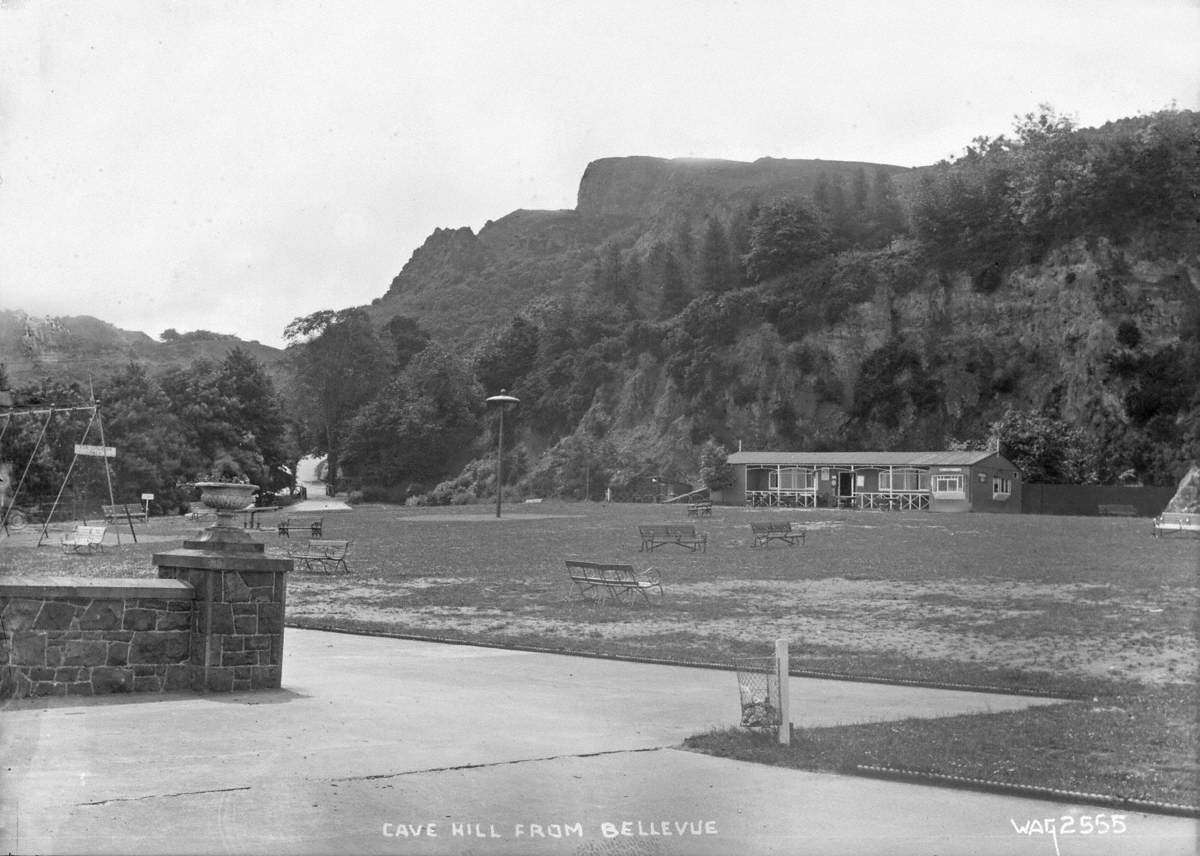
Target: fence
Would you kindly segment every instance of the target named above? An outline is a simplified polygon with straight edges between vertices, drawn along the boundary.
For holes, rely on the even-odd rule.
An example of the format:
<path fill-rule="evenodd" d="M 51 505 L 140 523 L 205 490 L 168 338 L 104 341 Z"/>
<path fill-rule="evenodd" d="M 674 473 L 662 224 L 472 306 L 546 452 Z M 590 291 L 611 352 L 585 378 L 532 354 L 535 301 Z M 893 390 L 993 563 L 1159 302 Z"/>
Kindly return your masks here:
<path fill-rule="evenodd" d="M 1101 505 L 1127 505 L 1133 507 L 1139 517 L 1154 517 L 1161 513 L 1174 494 L 1175 487 L 1133 487 L 1090 485 L 1035 484 L 1025 483 L 1021 487 L 1021 512 L 1025 514 L 1036 514 L 1078 516 L 1097 516 Z"/>

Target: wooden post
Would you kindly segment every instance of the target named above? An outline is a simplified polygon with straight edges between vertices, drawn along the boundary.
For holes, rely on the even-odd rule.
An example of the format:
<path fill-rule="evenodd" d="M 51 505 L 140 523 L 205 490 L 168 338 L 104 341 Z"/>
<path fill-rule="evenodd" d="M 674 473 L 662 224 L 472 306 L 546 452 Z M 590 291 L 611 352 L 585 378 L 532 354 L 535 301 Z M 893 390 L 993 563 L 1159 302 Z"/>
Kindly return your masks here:
<path fill-rule="evenodd" d="M 775 643 L 776 675 L 779 690 L 780 722 L 778 734 L 778 742 L 782 745 L 790 745 L 790 703 L 788 682 L 789 670 L 789 658 L 788 643 L 786 639 L 777 639 Z"/>

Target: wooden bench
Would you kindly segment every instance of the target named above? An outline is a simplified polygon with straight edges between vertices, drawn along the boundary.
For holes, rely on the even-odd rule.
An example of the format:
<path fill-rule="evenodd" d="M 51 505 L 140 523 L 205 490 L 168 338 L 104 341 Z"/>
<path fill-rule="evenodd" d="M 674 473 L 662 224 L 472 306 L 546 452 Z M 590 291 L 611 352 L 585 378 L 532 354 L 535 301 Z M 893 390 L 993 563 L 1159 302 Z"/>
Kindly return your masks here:
<path fill-rule="evenodd" d="M 64 553 L 74 552 L 79 553 L 103 550 L 103 540 L 107 531 L 107 525 L 81 525 L 76 526 L 74 531 L 62 534 L 61 545 Z"/>
<path fill-rule="evenodd" d="M 326 573 L 334 572 L 340 567 L 343 571 L 348 572 L 346 561 L 350 541 L 344 540 L 330 540 L 310 539 L 303 546 L 288 550 L 288 555 L 295 560 L 304 562 L 306 569 L 312 570 L 312 562 L 317 562 Z"/>
<path fill-rule="evenodd" d="M 793 530 L 791 522 L 755 522 L 750 524 L 754 539 L 753 547 L 762 547 L 774 540 L 782 541 L 790 545 L 805 542 L 806 533 L 804 529 Z"/>
<path fill-rule="evenodd" d="M 639 572 L 627 564 L 612 564 L 567 560 L 565 564 L 569 576 L 582 598 L 600 601 L 607 599 L 620 600 L 638 593 L 650 604 L 648 590 L 657 588 L 660 599 L 664 594 L 660 575 L 652 567 Z"/>
<path fill-rule="evenodd" d="M 1191 532 L 1200 535 L 1200 514 L 1183 512 L 1164 512 L 1154 520 L 1153 536 L 1158 537 L 1173 533 Z"/>
<path fill-rule="evenodd" d="M 642 525 L 638 527 L 641 539 L 641 551 L 651 552 L 658 547 L 668 544 L 673 544 L 684 547 L 694 552 L 699 549 L 706 553 L 707 539 L 707 534 L 697 534 L 695 527 L 691 525 L 668 524 L 664 525 Z"/>
<path fill-rule="evenodd" d="M 140 504 L 125 503 L 127 504 L 101 505 L 102 511 L 105 521 L 110 524 L 125 522 L 147 522 L 147 516 L 146 509 Z"/>
<path fill-rule="evenodd" d="M 321 538 L 323 535 L 323 518 L 307 521 L 292 521 L 289 517 L 277 523 L 277 535 L 285 537 L 290 537 L 290 533 L 292 529 L 307 529 L 309 535 L 313 538 Z"/>
<path fill-rule="evenodd" d="M 1114 516 L 1137 517 L 1137 511 L 1134 506 L 1121 504 L 1100 504 L 1098 507 L 1098 512 L 1100 516 Z"/>
<path fill-rule="evenodd" d="M 689 517 L 711 517 L 712 511 L 712 503 L 708 500 L 689 504 L 687 508 L 687 513 Z"/>

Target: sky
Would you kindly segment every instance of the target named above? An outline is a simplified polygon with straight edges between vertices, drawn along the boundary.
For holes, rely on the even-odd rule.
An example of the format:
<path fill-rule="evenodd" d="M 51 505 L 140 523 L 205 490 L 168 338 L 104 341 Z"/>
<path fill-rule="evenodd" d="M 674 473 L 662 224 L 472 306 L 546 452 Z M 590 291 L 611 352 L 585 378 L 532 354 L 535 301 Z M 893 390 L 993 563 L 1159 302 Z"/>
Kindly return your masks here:
<path fill-rule="evenodd" d="M 154 0 L 0 0 L 0 307 L 39 316 L 91 315 L 132 331 L 211 330 L 279 346 L 288 321 L 311 312 L 364 304 L 384 294 L 393 278 L 434 228 L 479 227 L 514 210 L 573 208 L 585 165 L 603 157 L 816 158 L 920 166 L 959 154 L 976 137 L 1010 133 L 1016 118 L 1048 104 L 1085 127 L 1166 108 L 1200 109 L 1200 0 L 817 1 L 813 0 Z"/>

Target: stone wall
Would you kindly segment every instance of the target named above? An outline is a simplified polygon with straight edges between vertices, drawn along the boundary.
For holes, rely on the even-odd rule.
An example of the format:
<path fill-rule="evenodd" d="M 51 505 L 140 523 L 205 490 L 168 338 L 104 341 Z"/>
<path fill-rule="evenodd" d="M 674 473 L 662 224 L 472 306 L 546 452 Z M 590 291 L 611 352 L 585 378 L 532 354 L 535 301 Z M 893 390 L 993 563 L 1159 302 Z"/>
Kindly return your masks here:
<path fill-rule="evenodd" d="M 0 586 L 0 697 L 87 695 L 120 692 L 156 692 L 188 688 L 192 680 L 191 657 L 194 590 L 190 585 L 173 580 L 52 578 L 44 579 L 7 578 Z"/>
<path fill-rule="evenodd" d="M 281 682 L 286 584 L 285 572 L 291 568 L 291 561 L 267 558 L 250 554 L 234 555 L 184 549 L 154 555 L 160 577 L 186 584 L 195 591 L 194 612 L 195 631 L 189 661 L 193 669 L 193 689 L 221 692 L 281 687 Z"/>
<path fill-rule="evenodd" d="M 9 578 L 0 584 L 0 697 L 96 694 L 118 692 L 157 692 L 186 689 L 221 692 L 280 688 L 282 675 L 286 574 L 293 569 L 293 560 L 266 556 L 264 547 L 231 522 L 231 513 L 220 520 L 178 549 L 153 555 L 159 579 Z"/>

